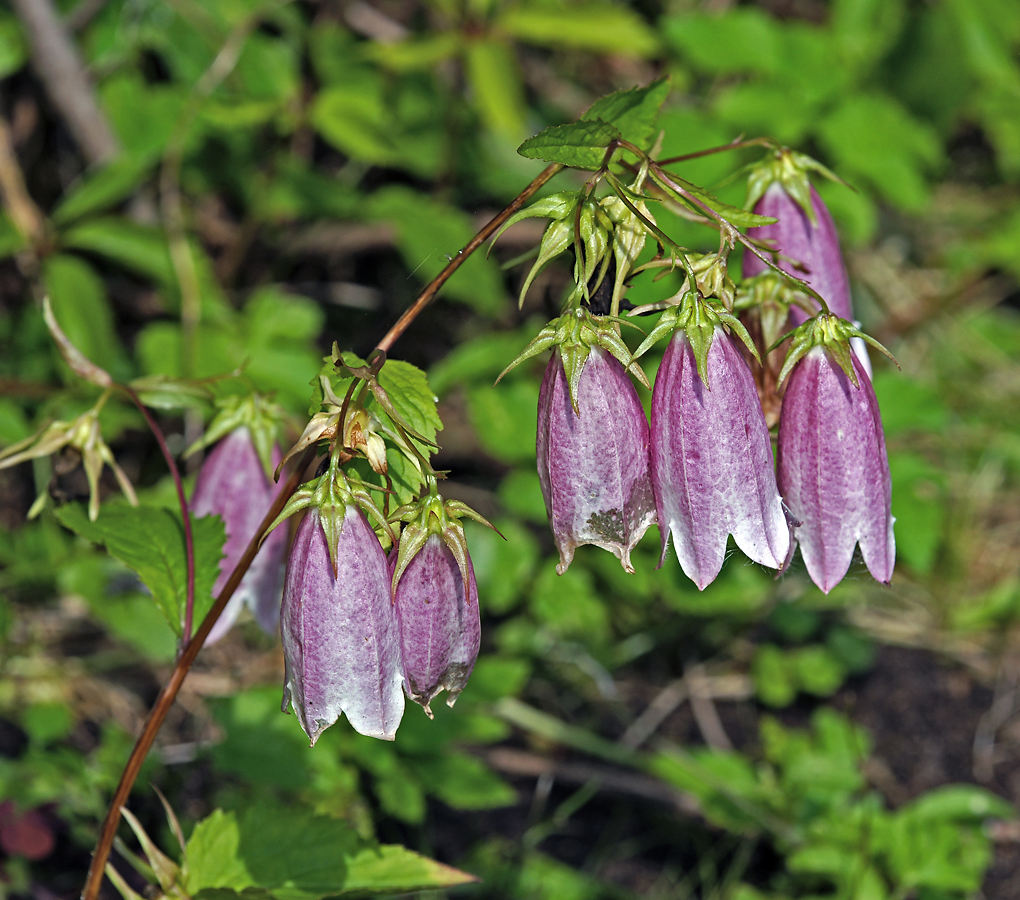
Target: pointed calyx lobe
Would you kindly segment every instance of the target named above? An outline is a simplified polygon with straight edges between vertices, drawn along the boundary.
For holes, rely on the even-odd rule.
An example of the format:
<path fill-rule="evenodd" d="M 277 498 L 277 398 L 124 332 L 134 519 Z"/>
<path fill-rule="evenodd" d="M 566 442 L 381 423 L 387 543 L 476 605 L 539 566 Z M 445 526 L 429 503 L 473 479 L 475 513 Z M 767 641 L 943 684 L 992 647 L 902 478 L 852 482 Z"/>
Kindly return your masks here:
<path fill-rule="evenodd" d="M 227 537 L 213 594 L 218 595 L 241 558 L 281 487 L 272 483 L 267 476 L 249 429 L 239 426 L 222 439 L 203 462 L 191 502 L 192 511 L 196 516 L 219 515 L 223 520 Z M 263 630 L 270 635 L 278 628 L 280 604 L 280 575 L 287 538 L 286 529 L 277 529 L 268 535 L 237 589 L 207 638 L 207 644 L 219 640 L 237 619 L 243 606 L 248 606 Z M 273 446 L 271 462 L 274 467 L 279 462 L 280 450 Z"/>
<path fill-rule="evenodd" d="M 752 560 L 776 569 L 781 568 L 790 549 L 789 531 L 776 483 L 769 435 L 750 369 L 722 325 L 716 327 L 707 354 L 706 371 L 710 391 L 699 375 L 695 352 L 684 330 L 674 333 L 660 366 L 653 391 L 651 422 L 651 473 L 662 543 L 663 561 L 671 534 L 683 572 L 703 590 L 718 575 L 724 559 L 728 535 L 732 533 L 739 548 Z"/>
<path fill-rule="evenodd" d="M 323 730 L 345 714 L 356 732 L 392 741 L 403 714 L 403 681 L 399 629 L 391 598 L 389 573 L 386 557 L 375 534 L 357 505 L 348 504 L 335 537 L 335 576 L 318 508 L 312 507 L 301 522 L 288 561 L 281 618 L 281 628 L 286 667 L 283 709 L 291 704 L 313 745 Z"/>
<path fill-rule="evenodd" d="M 789 375 L 780 418 L 778 452 L 779 487 L 797 525 L 794 532 L 811 579 L 826 593 L 845 576 L 858 542 L 869 571 L 880 583 L 891 580 L 895 558 L 890 475 L 879 409 L 868 374 L 855 354 L 848 355 L 856 373 L 857 386 L 822 346 L 814 346 L 797 363 Z"/>
<path fill-rule="evenodd" d="M 470 558 L 466 558 L 467 578 L 463 577 L 460 566 L 448 546 L 438 534 L 430 534 L 399 577 L 394 594 L 394 603 L 399 624 L 406 680 L 405 688 L 409 697 L 423 706 L 431 718 L 430 702 L 444 689 L 448 691 L 447 704 L 452 706 L 466 684 L 475 664 L 480 645 L 480 622 L 477 589 Z M 391 554 L 391 569 L 396 563 L 395 554 Z"/>
<path fill-rule="evenodd" d="M 539 395 L 537 443 L 538 474 L 560 559 L 557 570 L 561 575 L 571 563 L 576 547 L 591 543 L 616 554 L 627 572 L 633 572 L 629 553 L 656 518 L 648 465 L 649 432 L 644 412 L 633 385 L 620 362 L 601 347 L 592 346 L 576 384 L 576 412 L 572 405 L 570 386 L 560 349 L 556 350 L 547 367 Z"/>

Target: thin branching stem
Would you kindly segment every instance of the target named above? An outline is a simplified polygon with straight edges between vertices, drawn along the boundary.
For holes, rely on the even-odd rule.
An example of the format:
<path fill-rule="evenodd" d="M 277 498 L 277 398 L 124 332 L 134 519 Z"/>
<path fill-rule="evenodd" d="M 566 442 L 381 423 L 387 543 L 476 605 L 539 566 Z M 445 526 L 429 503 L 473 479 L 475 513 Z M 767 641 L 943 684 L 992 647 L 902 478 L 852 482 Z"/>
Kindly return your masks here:
<path fill-rule="evenodd" d="M 181 512 L 184 532 L 186 563 L 186 605 L 180 649 L 183 653 L 191 638 L 195 592 L 195 559 L 191 518 L 179 470 L 169 449 L 161 429 L 153 416 L 134 389 L 128 385 L 118 385 L 129 397 L 143 415 L 162 453 L 174 483 Z"/>
<path fill-rule="evenodd" d="M 486 224 L 464 248 L 457 253 L 425 289 L 377 344 L 376 349 L 388 352 L 395 342 L 432 300 L 444 284 L 473 252 L 487 240 L 542 187 L 564 167 L 560 164 L 554 163 L 546 168 L 501 212 Z"/>

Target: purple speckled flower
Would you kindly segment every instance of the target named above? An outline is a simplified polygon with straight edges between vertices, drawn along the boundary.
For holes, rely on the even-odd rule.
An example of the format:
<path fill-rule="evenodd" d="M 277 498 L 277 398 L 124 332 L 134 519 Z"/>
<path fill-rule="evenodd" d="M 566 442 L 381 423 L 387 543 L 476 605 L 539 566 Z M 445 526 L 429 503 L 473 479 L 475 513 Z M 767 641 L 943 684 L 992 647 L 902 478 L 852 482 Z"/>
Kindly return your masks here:
<path fill-rule="evenodd" d="M 797 524 L 794 533 L 811 579 L 826 593 L 845 576 L 858 542 L 869 571 L 879 581 L 888 583 L 894 570 L 895 546 L 891 508 L 891 482 L 879 409 L 868 374 L 855 353 L 850 357 L 860 386 L 855 387 L 847 374 L 821 346 L 812 347 L 794 366 L 788 379 L 779 425 L 778 462 L 779 488 Z"/>
<path fill-rule="evenodd" d="M 577 411 L 572 407 L 569 386 L 559 349 L 548 364 L 541 387 L 538 406 L 537 456 L 539 479 L 560 559 L 556 572 L 563 574 L 571 563 L 576 547 L 591 543 L 615 553 L 627 572 L 633 572 L 629 554 L 655 519 L 655 508 L 649 475 L 649 431 L 644 411 L 632 383 L 618 360 L 599 347 L 592 347 L 581 372 L 576 391 Z"/>
<path fill-rule="evenodd" d="M 831 312 L 840 317 L 850 320 L 854 319 L 848 278 L 834 222 L 825 204 L 812 186 L 809 194 L 817 223 L 812 223 L 804 210 L 778 181 L 771 184 L 753 209 L 756 214 L 777 218 L 779 222 L 750 229 L 748 235 L 761 240 L 770 239 L 782 255 L 778 262 L 779 268 L 807 282 L 825 299 Z M 768 270 L 766 264 L 749 252 L 745 252 L 743 262 L 743 277 L 748 278 Z M 797 327 L 807 319 L 807 312 L 797 307 L 790 307 L 790 324 Z M 793 261 L 801 263 L 804 268 L 798 268 Z"/>
<path fill-rule="evenodd" d="M 291 704 L 312 744 L 343 712 L 358 733 L 393 740 L 404 710 L 403 683 L 399 630 L 391 595 L 387 560 L 377 537 L 361 511 L 353 504 L 346 506 L 335 550 L 337 568 L 335 576 L 319 511 L 313 507 L 300 523 L 289 557 L 284 588 L 281 627 L 286 666 L 283 708 Z"/>
<path fill-rule="evenodd" d="M 222 518 L 227 536 L 218 576 L 213 589 L 214 596 L 219 594 L 271 506 L 279 488 L 267 478 L 248 429 L 240 426 L 222 439 L 207 457 L 200 470 L 191 503 L 194 516 L 218 515 Z M 222 614 L 213 627 L 206 642 L 210 644 L 220 639 L 236 621 L 244 605 L 248 606 L 262 629 L 271 635 L 278 629 L 280 605 L 280 578 L 287 538 L 286 529 L 277 529 L 268 536 Z M 278 463 L 280 456 L 278 448 L 274 448 L 273 463 Z"/>
<path fill-rule="evenodd" d="M 422 547 L 410 560 L 397 582 L 394 599 L 400 630 L 407 692 L 409 697 L 423 706 L 431 718 L 430 702 L 444 688 L 449 692 L 447 702 L 451 707 L 463 689 L 473 669 L 480 645 L 480 622 L 477 589 L 473 569 L 468 557 L 468 593 L 465 597 L 465 581 L 454 555 L 438 534 L 430 534 Z M 395 565 L 397 557 L 393 553 L 390 566 Z"/>
<path fill-rule="evenodd" d="M 739 548 L 754 561 L 777 569 L 782 567 L 790 547 L 789 530 L 777 488 L 768 430 L 749 367 L 722 326 L 716 327 L 707 355 L 708 389 L 698 373 L 695 352 L 685 332 L 677 330 L 667 347 L 654 384 L 651 420 L 651 475 L 665 560 L 670 534 L 683 571 L 702 590 L 717 577 L 724 559 L 728 535 L 732 533 Z"/>

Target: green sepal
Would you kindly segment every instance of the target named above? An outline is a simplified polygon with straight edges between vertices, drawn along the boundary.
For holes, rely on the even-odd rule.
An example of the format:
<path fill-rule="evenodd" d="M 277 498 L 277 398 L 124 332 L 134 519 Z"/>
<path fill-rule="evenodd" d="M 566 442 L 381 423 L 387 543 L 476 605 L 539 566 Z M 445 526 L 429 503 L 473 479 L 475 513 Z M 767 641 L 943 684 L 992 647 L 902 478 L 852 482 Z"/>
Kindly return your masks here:
<path fill-rule="evenodd" d="M 899 367 L 893 355 L 879 342 L 848 321 L 832 314 L 820 313 L 793 331 L 782 336 L 769 348 L 769 352 L 791 336 L 793 340 L 778 378 L 778 385 L 782 384 L 798 361 L 816 346 L 822 346 L 845 373 L 856 388 L 859 384 L 853 362 L 853 352 L 850 346 L 850 338 L 860 338 L 886 356 Z"/>
<path fill-rule="evenodd" d="M 594 200 L 586 200 L 581 207 L 578 223 L 577 233 L 574 237 L 577 248 L 575 263 L 575 281 L 581 286 L 586 300 L 590 296 L 589 283 L 601 264 L 603 277 L 609 261 L 607 255 L 610 233 L 613 229 L 613 224 L 606 214 Z"/>
<path fill-rule="evenodd" d="M 812 316 L 818 311 L 809 301 L 808 296 L 797 289 L 786 275 L 770 269 L 743 281 L 735 296 L 733 309 L 735 313 L 753 310 L 758 312 L 761 328 L 763 345 L 771 347 L 777 343 L 789 316 L 791 306 L 798 306 Z"/>
<path fill-rule="evenodd" d="M 546 217 L 556 221 L 572 219 L 574 211 L 581 198 L 581 191 L 564 191 L 545 197 L 523 210 L 519 211 L 509 218 L 497 231 L 490 241 L 490 251 L 496 240 L 511 226 L 525 219 L 533 217 Z"/>
<path fill-rule="evenodd" d="M 614 322 L 621 320 L 610 316 L 594 316 L 584 308 L 574 307 L 546 326 L 515 360 L 502 372 L 497 381 L 522 362 L 554 346 L 559 349 L 568 383 L 572 407 L 578 415 L 577 390 L 583 369 L 592 348 L 598 346 L 612 355 L 646 387 L 651 388 L 647 377 L 614 327 Z"/>
<path fill-rule="evenodd" d="M 635 359 L 644 354 L 658 340 L 679 330 L 684 330 L 694 352 L 698 374 L 705 386 L 710 389 L 707 368 L 707 358 L 717 328 L 727 326 L 739 337 L 756 360 L 760 363 L 758 351 L 744 325 L 730 312 L 720 304 L 712 304 L 695 291 L 687 290 L 680 295 L 678 304 L 667 307 L 656 325 L 633 354 Z"/>
<path fill-rule="evenodd" d="M 518 307 L 523 308 L 524 299 L 533 281 L 549 262 L 567 250 L 574 242 L 573 219 L 568 220 L 558 220 L 551 222 L 544 233 L 540 244 L 538 256 L 523 284 L 518 297 Z"/>
<path fill-rule="evenodd" d="M 444 500 L 438 492 L 436 479 L 429 476 L 427 487 L 418 500 L 395 511 L 391 517 L 391 521 L 403 521 L 407 523 L 401 533 L 391 587 L 394 597 L 400 579 L 411 561 L 423 547 L 431 535 L 438 535 L 444 542 L 456 560 L 461 571 L 466 602 L 470 603 L 469 576 L 470 572 L 466 539 L 462 527 L 457 520 L 465 515 L 490 528 L 498 534 L 498 530 L 481 515 L 460 501 Z"/>
<path fill-rule="evenodd" d="M 216 442 L 238 428 L 245 427 L 249 430 L 260 461 L 268 478 L 273 478 L 272 450 L 276 440 L 279 426 L 285 415 L 281 407 L 255 392 L 244 396 L 231 395 L 217 400 L 218 410 L 202 436 L 185 450 L 185 457 Z"/>
<path fill-rule="evenodd" d="M 371 497 L 369 489 L 382 490 L 377 485 L 368 486 L 354 475 L 347 475 L 340 470 L 334 454 L 326 473 L 308 482 L 292 495 L 281 512 L 265 532 L 260 543 L 280 524 L 295 513 L 313 506 L 317 508 L 326 539 L 334 576 L 337 572 L 336 549 L 348 506 L 355 505 L 380 526 L 394 543 L 396 538 L 390 523 Z"/>
<path fill-rule="evenodd" d="M 846 185 L 844 181 L 823 165 L 809 156 L 782 147 L 773 151 L 761 162 L 751 167 L 748 177 L 748 193 L 745 205 L 751 209 L 773 183 L 778 182 L 805 213 L 812 225 L 818 225 L 811 198 L 809 171 L 814 171 L 833 181 Z"/>

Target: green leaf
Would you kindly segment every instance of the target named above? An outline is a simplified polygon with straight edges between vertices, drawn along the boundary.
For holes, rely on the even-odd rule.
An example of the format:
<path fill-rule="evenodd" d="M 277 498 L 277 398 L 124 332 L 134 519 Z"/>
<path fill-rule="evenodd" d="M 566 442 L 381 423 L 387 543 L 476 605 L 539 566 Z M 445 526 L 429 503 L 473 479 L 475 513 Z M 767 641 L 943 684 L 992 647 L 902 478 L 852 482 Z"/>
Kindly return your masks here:
<path fill-rule="evenodd" d="M 670 85 L 668 78 L 661 78 L 646 87 L 638 87 L 613 93 L 599 99 L 581 116 L 581 120 L 599 120 L 619 128 L 623 138 L 647 150 L 655 135 L 655 127 L 659 111 L 669 92 Z"/>
<path fill-rule="evenodd" d="M 135 157 L 128 157 L 109 164 L 100 169 L 88 172 L 67 191 L 51 217 L 56 225 L 65 225 L 76 219 L 106 210 L 129 197 L 147 175 L 150 167 L 148 160 Z"/>
<path fill-rule="evenodd" d="M 751 668 L 751 675 L 758 698 L 769 706 L 779 708 L 787 706 L 795 699 L 797 692 L 797 685 L 785 654 L 780 648 L 772 644 L 765 644 L 756 649 Z"/>
<path fill-rule="evenodd" d="M 666 17 L 661 24 L 665 40 L 679 51 L 683 59 L 691 64 L 699 71 L 714 75 L 725 75 L 743 73 L 775 74 L 784 67 L 783 25 L 774 17 L 756 7 L 735 7 L 723 15 L 695 12 Z"/>
<path fill-rule="evenodd" d="M 347 860 L 348 870 L 344 893 L 362 891 L 377 893 L 404 893 L 412 891 L 448 888 L 477 881 L 474 876 L 417 854 L 399 845 L 381 845 L 374 848 L 365 848 Z"/>
<path fill-rule="evenodd" d="M 494 388 L 485 385 L 473 387 L 468 394 L 468 409 L 471 422 L 484 449 L 498 460 L 511 463 L 533 460 L 535 456 L 536 438 L 536 413 L 538 397 L 538 385 L 532 382 L 520 380 L 502 384 Z"/>
<path fill-rule="evenodd" d="M 503 11 L 496 21 L 495 27 L 523 41 L 545 46 L 571 47 L 598 53 L 612 53 L 626 56 L 649 57 L 660 51 L 660 43 L 655 33 L 636 12 L 626 7 L 592 3 L 587 5 L 554 6 L 548 5 L 513 6 Z"/>
<path fill-rule="evenodd" d="M 397 412 L 410 427 L 429 440 L 434 441 L 437 433 L 443 426 L 437 410 L 436 397 L 429 386 L 426 375 L 422 370 L 411 364 L 401 360 L 387 360 L 379 372 L 377 379 L 380 385 L 386 391 L 390 401 Z"/>
<path fill-rule="evenodd" d="M 595 119 L 550 127 L 522 143 L 517 152 L 527 158 L 543 160 L 577 168 L 596 170 L 601 167 L 608 144 L 622 135 L 617 126 Z"/>
<path fill-rule="evenodd" d="M 217 809 L 205 819 L 197 823 L 186 844 L 185 853 L 188 874 L 186 886 L 190 894 L 208 888 L 229 888 L 239 891 L 255 884 L 239 854 L 240 844 L 240 832 L 235 814 Z"/>
<path fill-rule="evenodd" d="M 596 592 L 590 571 L 574 565 L 562 575 L 557 575 L 554 567 L 548 559 L 536 578 L 530 597 L 530 608 L 536 619 L 543 624 L 557 637 L 583 641 L 587 646 L 598 646 L 606 641 L 610 634 L 610 624 L 608 611 L 602 597 Z"/>
<path fill-rule="evenodd" d="M 9 13 L 4 13 L 0 18 L 0 79 L 5 79 L 19 70 L 24 65 L 28 58 L 27 50 L 23 36 L 21 26 L 17 18 Z"/>
<path fill-rule="evenodd" d="M 925 173 L 943 162 L 943 151 L 938 137 L 930 125 L 917 119 L 889 96 L 858 94 L 847 99 L 818 125 L 819 140 L 832 157 L 834 167 L 849 178 L 856 176 L 867 180 L 890 202 L 908 211 L 920 211 L 928 201 L 929 193 Z"/>
<path fill-rule="evenodd" d="M 941 541 L 946 508 L 942 499 L 944 475 L 923 458 L 915 454 L 894 451 L 889 454 L 889 465 L 893 491 L 892 508 L 896 521 L 897 551 L 902 559 L 919 572 L 928 573 L 934 564 Z"/>
<path fill-rule="evenodd" d="M 220 887 L 252 897 L 249 888 L 261 888 L 277 900 L 316 900 L 321 897 L 360 893 L 401 893 L 432 888 L 443 888 L 472 881 L 474 877 L 394 845 L 365 845 L 344 821 L 310 814 L 308 809 L 263 801 L 237 813 L 218 810 L 197 825 L 187 843 L 188 878 L 186 887 L 190 895 Z"/>
<path fill-rule="evenodd" d="M 952 821 L 966 821 L 979 822 L 991 818 L 1014 820 L 1017 816 L 1017 810 L 1013 805 L 987 790 L 973 785 L 958 784 L 939 787 L 926 792 L 906 806 L 902 808 L 902 813 L 907 813 L 916 819 L 940 819 Z"/>
<path fill-rule="evenodd" d="M 64 247 L 92 252 L 163 285 L 175 284 L 175 276 L 165 237 L 159 229 L 141 225 L 116 217 L 104 217 L 74 225 L 63 234 L 62 243 Z"/>
<path fill-rule="evenodd" d="M 520 71 L 512 47 L 501 41 L 490 39 L 470 40 L 466 45 L 466 68 L 475 102 L 487 126 L 495 133 L 510 140 L 518 140 L 525 133 L 525 121 L 527 110 Z"/>
<path fill-rule="evenodd" d="M 518 799 L 516 791 L 487 767 L 482 761 L 465 753 L 448 752 L 440 756 L 430 756 L 412 761 L 412 765 L 427 790 L 453 809 L 468 810 L 479 810 L 514 805 Z"/>
<path fill-rule="evenodd" d="M 129 375 L 129 365 L 115 331 L 113 310 L 106 295 L 105 285 L 93 268 L 82 259 L 67 254 L 54 254 L 45 258 L 42 268 L 43 279 L 49 294 L 55 316 L 62 329 L 74 345 L 90 360 L 108 371 L 116 379 Z"/>
<path fill-rule="evenodd" d="M 85 507 L 79 504 L 67 504 L 56 511 L 57 518 L 63 525 L 90 542 L 104 545 L 110 554 L 135 571 L 151 592 L 155 602 L 177 634 L 181 635 L 186 603 L 186 566 L 183 530 L 179 518 L 168 510 L 155 507 L 135 507 L 105 504 L 96 522 L 89 522 Z M 217 515 L 192 520 L 195 555 L 195 588 L 194 623 L 200 623 L 212 605 L 212 588 L 218 575 L 225 535 L 223 523 Z"/>

